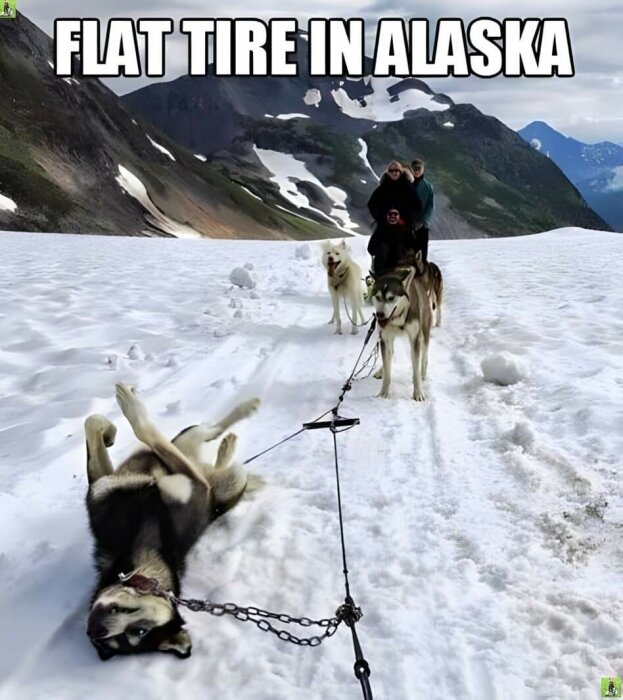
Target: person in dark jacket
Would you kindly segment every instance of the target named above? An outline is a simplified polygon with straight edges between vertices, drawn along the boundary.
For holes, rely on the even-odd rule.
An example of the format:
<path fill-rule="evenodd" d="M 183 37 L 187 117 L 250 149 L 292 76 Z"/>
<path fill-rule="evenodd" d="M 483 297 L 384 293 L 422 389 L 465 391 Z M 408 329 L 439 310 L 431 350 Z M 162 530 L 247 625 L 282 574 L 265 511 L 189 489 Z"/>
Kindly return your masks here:
<path fill-rule="evenodd" d="M 414 227 L 419 247 L 422 251 L 423 261 L 427 262 L 429 236 L 430 225 L 434 210 L 434 193 L 432 185 L 424 176 L 425 164 L 422 159 L 417 158 L 412 161 L 411 166 L 414 178 L 411 187 L 418 199 L 419 205 L 418 215 L 414 223 Z"/>
<path fill-rule="evenodd" d="M 387 212 L 385 221 L 379 224 L 369 241 L 367 250 L 373 258 L 372 267 L 374 274 L 378 275 L 401 265 L 413 265 L 417 248 L 416 240 L 411 226 L 402 216 L 400 210 L 396 207 L 390 206 Z"/>
<path fill-rule="evenodd" d="M 392 161 L 383 175 L 378 186 L 372 194 L 368 202 L 368 207 L 377 225 L 384 225 L 386 221 L 386 214 L 390 206 L 398 209 L 403 220 L 410 226 L 414 225 L 419 215 L 420 202 L 415 191 L 411 185 L 411 173 L 407 170 L 397 161 Z"/>

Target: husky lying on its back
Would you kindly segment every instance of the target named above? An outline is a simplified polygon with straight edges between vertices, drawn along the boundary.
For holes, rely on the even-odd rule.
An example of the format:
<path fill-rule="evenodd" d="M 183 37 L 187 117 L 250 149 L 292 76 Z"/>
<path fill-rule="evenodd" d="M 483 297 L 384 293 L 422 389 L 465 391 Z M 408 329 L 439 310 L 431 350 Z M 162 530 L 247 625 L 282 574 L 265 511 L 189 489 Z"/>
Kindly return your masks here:
<path fill-rule="evenodd" d="M 360 267 L 350 256 L 345 241 L 338 245 L 328 241 L 323 244 L 323 252 L 322 261 L 327 273 L 327 282 L 333 305 L 333 315 L 329 323 L 335 323 L 336 327 L 335 334 L 342 334 L 340 311 L 340 299 L 344 299 L 349 304 L 352 324 L 351 334 L 358 334 L 357 324 L 363 324 L 364 320 L 362 307 L 363 301 L 363 290 Z"/>
<path fill-rule="evenodd" d="M 119 582 L 119 573 L 134 573 L 138 583 L 143 577 L 156 579 L 162 589 L 179 595 L 186 554 L 211 522 L 236 504 L 246 488 L 247 476 L 241 466 L 232 462 L 237 438 L 231 432 L 221 440 L 215 466 L 202 463 L 200 453 L 202 444 L 215 439 L 234 423 L 254 413 L 260 402 L 256 399 L 242 403 L 213 427 L 203 424 L 187 428 L 171 441 L 162 435 L 151 421 L 146 409 L 129 385 L 117 384 L 116 391 L 118 403 L 136 436 L 147 448 L 126 459 L 115 472 L 106 449 L 114 443 L 116 427 L 102 415 L 92 415 L 86 419 L 87 468 L 89 485 L 86 501 L 90 524 L 95 541 L 95 555 L 99 578 L 91 605 L 87 632 L 101 659 L 106 660 L 116 654 L 130 654 L 151 651 L 171 652 L 184 659 L 191 654 L 191 640 L 183 626 L 184 622 L 173 602 L 162 595 L 140 593 L 132 584 L 132 579 L 125 584 Z"/>

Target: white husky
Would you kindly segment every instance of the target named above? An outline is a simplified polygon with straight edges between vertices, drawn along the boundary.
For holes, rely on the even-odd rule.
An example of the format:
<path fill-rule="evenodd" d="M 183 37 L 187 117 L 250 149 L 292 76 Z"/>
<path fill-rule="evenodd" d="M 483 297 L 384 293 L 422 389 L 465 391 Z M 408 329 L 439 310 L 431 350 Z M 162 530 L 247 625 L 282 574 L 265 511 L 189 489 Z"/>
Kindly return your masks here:
<path fill-rule="evenodd" d="M 333 315 L 329 323 L 335 323 L 335 334 L 342 334 L 342 329 L 340 313 L 340 299 L 344 299 L 344 304 L 348 303 L 347 311 L 352 324 L 351 334 L 358 334 L 358 325 L 363 324 L 364 320 L 362 307 L 363 299 L 363 289 L 360 266 L 350 257 L 349 251 L 344 240 L 338 245 L 327 240 L 323 245 L 322 261 L 327 273 L 327 282 L 333 305 Z"/>

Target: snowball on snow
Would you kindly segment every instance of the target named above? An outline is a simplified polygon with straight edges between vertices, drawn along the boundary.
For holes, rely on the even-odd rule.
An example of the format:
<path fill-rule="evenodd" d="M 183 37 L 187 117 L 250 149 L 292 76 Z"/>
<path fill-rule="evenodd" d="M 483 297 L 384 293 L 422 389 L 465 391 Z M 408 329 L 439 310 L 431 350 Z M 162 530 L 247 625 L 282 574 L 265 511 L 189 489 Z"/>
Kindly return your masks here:
<path fill-rule="evenodd" d="M 487 356 L 481 363 L 481 368 L 486 381 L 506 386 L 519 382 L 526 377 L 528 373 L 528 369 L 525 363 L 518 357 L 506 352 L 503 352 Z"/>
<path fill-rule="evenodd" d="M 242 267 L 236 267 L 231 272 L 229 278 L 231 283 L 237 286 L 244 288 L 252 289 L 257 285 L 250 272 L 250 271 Z"/>
<path fill-rule="evenodd" d="M 311 258 L 311 249 L 308 244 L 304 244 L 299 246 L 295 249 L 295 258 L 297 259 L 306 260 Z"/>
<path fill-rule="evenodd" d="M 146 358 L 142 350 L 138 344 L 133 344 L 129 349 L 127 353 L 128 358 L 135 360 L 142 360 Z"/>
<path fill-rule="evenodd" d="M 518 422 L 510 432 L 509 437 L 514 444 L 524 448 L 525 450 L 529 450 L 534 445 L 535 439 L 535 433 L 531 426 L 525 422 Z"/>

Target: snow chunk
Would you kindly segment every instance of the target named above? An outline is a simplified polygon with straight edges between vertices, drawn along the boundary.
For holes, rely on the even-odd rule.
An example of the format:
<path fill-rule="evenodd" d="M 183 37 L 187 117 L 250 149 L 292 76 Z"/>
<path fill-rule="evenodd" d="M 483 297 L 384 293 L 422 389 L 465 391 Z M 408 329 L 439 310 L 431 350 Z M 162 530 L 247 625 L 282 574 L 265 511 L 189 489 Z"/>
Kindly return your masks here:
<path fill-rule="evenodd" d="M 168 157 L 175 162 L 176 160 L 175 158 L 168 149 L 154 141 L 147 133 L 146 135 L 153 147 Z"/>
<path fill-rule="evenodd" d="M 309 106 L 314 106 L 318 107 L 322 99 L 322 95 L 319 89 L 313 88 L 308 90 L 303 98 L 304 103 Z"/>
<path fill-rule="evenodd" d="M 232 284 L 243 288 L 252 289 L 256 287 L 256 282 L 249 270 L 244 267 L 236 267 L 230 272 L 229 279 Z"/>
<path fill-rule="evenodd" d="M 139 345 L 135 342 L 129 349 L 127 353 L 127 358 L 134 360 L 145 360 L 145 355 L 143 351 Z"/>
<path fill-rule="evenodd" d="M 528 374 L 528 369 L 525 363 L 518 357 L 507 352 L 502 352 L 492 355 L 490 355 L 481 362 L 481 367 L 484 377 L 487 382 L 496 383 L 504 386 L 514 384 L 526 378 Z"/>
<path fill-rule="evenodd" d="M 307 260 L 311 258 L 311 249 L 308 244 L 304 244 L 299 246 L 295 249 L 295 258 L 302 260 Z"/>
<path fill-rule="evenodd" d="M 194 157 L 198 159 L 203 162 L 205 162 L 207 161 L 207 157 L 201 154 L 194 154 Z"/>
<path fill-rule="evenodd" d="M 517 422 L 509 435 L 509 438 L 514 444 L 524 448 L 526 451 L 532 448 L 535 442 L 535 433 L 531 426 L 525 422 Z"/>
<path fill-rule="evenodd" d="M 455 126 L 456 125 L 452 122 L 448 121 L 442 124 L 443 127 L 448 128 L 454 128 Z"/>
<path fill-rule="evenodd" d="M 0 211 L 7 210 L 13 213 L 17 210 L 17 204 L 10 198 L 1 194 L 0 195 Z"/>

